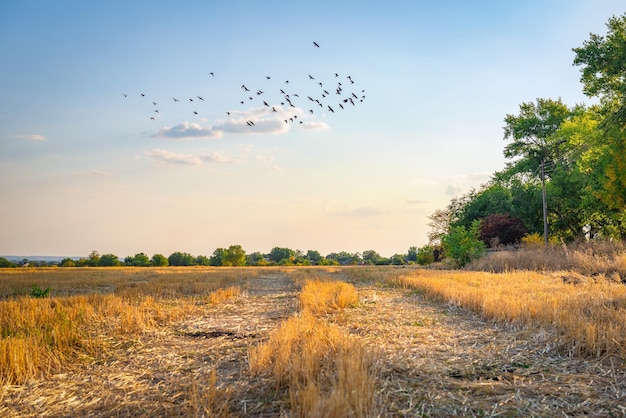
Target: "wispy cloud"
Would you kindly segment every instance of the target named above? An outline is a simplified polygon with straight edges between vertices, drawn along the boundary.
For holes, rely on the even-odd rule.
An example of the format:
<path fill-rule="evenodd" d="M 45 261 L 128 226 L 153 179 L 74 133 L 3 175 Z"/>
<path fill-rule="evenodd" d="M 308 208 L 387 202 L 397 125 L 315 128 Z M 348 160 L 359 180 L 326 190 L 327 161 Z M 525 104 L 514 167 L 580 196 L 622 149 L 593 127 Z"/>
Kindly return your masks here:
<path fill-rule="evenodd" d="M 110 175 L 110 173 L 104 170 L 97 169 L 93 169 L 89 171 L 88 174 L 94 176 L 100 176 L 105 177 Z"/>
<path fill-rule="evenodd" d="M 370 206 L 359 207 L 350 209 L 330 210 L 328 214 L 336 216 L 357 217 L 370 217 L 377 216 L 385 214 L 384 210 Z"/>
<path fill-rule="evenodd" d="M 178 165 L 182 165 L 201 166 L 204 162 L 211 163 L 230 164 L 238 161 L 222 152 L 212 152 L 208 154 L 201 155 L 185 154 L 177 153 L 162 149 L 155 149 L 146 152 L 145 155 L 159 165 L 165 166 Z"/>
<path fill-rule="evenodd" d="M 28 134 L 26 135 L 16 135 L 15 138 L 18 139 L 32 141 L 46 141 L 47 139 L 44 135 L 36 134 Z"/>

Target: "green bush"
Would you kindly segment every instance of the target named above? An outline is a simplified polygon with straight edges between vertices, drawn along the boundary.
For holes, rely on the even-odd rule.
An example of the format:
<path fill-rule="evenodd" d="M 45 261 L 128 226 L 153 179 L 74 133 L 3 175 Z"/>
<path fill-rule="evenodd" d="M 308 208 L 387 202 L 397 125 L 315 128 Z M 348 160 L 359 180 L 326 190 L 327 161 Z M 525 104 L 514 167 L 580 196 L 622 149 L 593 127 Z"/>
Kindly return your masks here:
<path fill-rule="evenodd" d="M 427 245 L 422 247 L 417 250 L 416 260 L 417 264 L 422 265 L 427 265 L 431 264 L 435 261 L 434 256 L 434 247 L 430 245 Z"/>
<path fill-rule="evenodd" d="M 44 290 L 42 289 L 37 285 L 32 285 L 31 287 L 31 291 L 30 296 L 34 298 L 43 298 L 48 297 L 51 289 L 49 287 Z"/>
<path fill-rule="evenodd" d="M 452 227 L 448 233 L 442 237 L 442 242 L 445 254 L 453 260 L 458 267 L 462 267 L 474 260 L 481 257 L 486 252 L 486 246 L 484 242 L 479 239 L 479 233 L 480 221 L 474 221 L 469 229 L 462 226 L 458 226 Z"/>

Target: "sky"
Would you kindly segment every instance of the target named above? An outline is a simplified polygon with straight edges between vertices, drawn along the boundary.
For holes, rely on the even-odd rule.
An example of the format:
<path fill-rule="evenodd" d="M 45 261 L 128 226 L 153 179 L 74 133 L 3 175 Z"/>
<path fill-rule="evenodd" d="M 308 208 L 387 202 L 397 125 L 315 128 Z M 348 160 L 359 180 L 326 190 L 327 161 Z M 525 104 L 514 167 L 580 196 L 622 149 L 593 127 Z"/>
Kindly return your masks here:
<path fill-rule="evenodd" d="M 94 250 L 123 257 L 139 253 L 168 255 L 176 251 L 210 256 L 216 248 L 240 245 L 249 253 L 282 247 L 323 253 L 376 251 L 387 257 L 427 244 L 428 215 L 447 206 L 451 199 L 481 185 L 505 166 L 503 130 L 505 114 L 518 114 L 520 104 L 542 98 L 560 98 L 569 105 L 594 102 L 583 95 L 579 68 L 573 66 L 573 48 L 581 46 L 591 33 L 605 34 L 608 18 L 626 13 L 623 0 L 349 1 L 59 1 L 3 0 L 0 11 L 0 255 L 86 256 Z"/>

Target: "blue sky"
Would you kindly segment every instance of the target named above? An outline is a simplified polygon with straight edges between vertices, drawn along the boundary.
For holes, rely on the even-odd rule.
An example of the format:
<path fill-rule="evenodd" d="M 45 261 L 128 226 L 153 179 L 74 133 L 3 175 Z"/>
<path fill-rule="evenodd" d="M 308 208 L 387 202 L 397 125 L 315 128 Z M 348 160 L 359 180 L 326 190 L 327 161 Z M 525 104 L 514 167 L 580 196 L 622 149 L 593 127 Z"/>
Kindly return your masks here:
<path fill-rule="evenodd" d="M 5 1 L 0 4 L 0 167 L 1 220 L 0 255 L 87 255 L 93 250 L 122 257 L 140 252 L 169 254 L 177 250 L 209 256 L 216 248 L 239 244 L 248 252 L 268 252 L 275 246 L 330 252 L 375 250 L 387 257 L 427 243 L 428 216 L 455 197 L 487 181 L 492 173 L 504 167 L 503 119 L 507 113 L 517 113 L 519 104 L 540 98 L 560 98 L 569 105 L 591 101 L 583 96 L 571 49 L 582 45 L 591 32 L 604 35 L 608 18 L 625 13 L 623 1 L 387 1 L 300 2 L 272 1 L 135 1 Z"/>

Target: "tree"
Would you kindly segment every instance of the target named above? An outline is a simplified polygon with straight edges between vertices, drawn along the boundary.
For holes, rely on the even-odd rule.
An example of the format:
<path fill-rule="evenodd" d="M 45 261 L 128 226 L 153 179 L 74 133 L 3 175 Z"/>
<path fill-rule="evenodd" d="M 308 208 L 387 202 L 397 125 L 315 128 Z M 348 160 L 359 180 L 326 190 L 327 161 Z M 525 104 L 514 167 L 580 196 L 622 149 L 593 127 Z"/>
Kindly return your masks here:
<path fill-rule="evenodd" d="M 227 266 L 245 266 L 246 262 L 246 253 L 241 245 L 231 245 L 222 255 L 222 265 Z"/>
<path fill-rule="evenodd" d="M 223 265 L 224 255 L 226 253 L 226 249 L 221 247 L 216 249 L 215 249 L 211 257 L 209 262 L 211 266 L 221 266 Z"/>
<path fill-rule="evenodd" d="M 458 267 L 462 267 L 474 260 L 480 257 L 484 254 L 486 247 L 483 241 L 478 238 L 480 221 L 475 221 L 469 229 L 462 226 L 458 226 L 452 227 L 449 233 L 442 237 L 442 242 L 446 256 L 450 257 Z"/>
<path fill-rule="evenodd" d="M 521 157 L 514 164 L 518 172 L 526 172 L 530 174 L 538 173 L 542 183 L 543 219 L 545 244 L 548 245 L 548 234 L 546 184 L 546 178 L 548 174 L 546 167 L 555 163 L 559 156 L 559 146 L 564 142 L 555 134 L 563 122 L 575 113 L 559 100 L 555 101 L 550 99 L 537 99 L 537 103 L 521 103 L 519 115 L 506 115 L 505 120 L 506 125 L 504 138 L 512 140 L 504 149 L 505 157 L 510 158 Z"/>
<path fill-rule="evenodd" d="M 450 226 L 453 221 L 453 215 L 450 205 L 447 209 L 437 209 L 432 215 L 428 216 L 429 221 L 428 225 L 431 229 L 427 234 L 429 241 L 430 245 L 441 245 L 441 239 L 449 230 Z"/>
<path fill-rule="evenodd" d="M 527 234 L 527 229 L 521 219 L 516 217 L 512 217 L 507 213 L 503 214 L 492 214 L 482 219 L 479 226 L 479 239 L 485 243 L 489 248 L 499 244 L 506 245 L 519 243 L 522 237 Z"/>
<path fill-rule="evenodd" d="M 274 247 L 268 255 L 270 261 L 278 264 L 283 263 L 290 263 L 294 260 L 291 259 L 295 256 L 294 250 L 288 248 Z"/>
<path fill-rule="evenodd" d="M 418 250 L 416 246 L 413 246 L 409 248 L 406 256 L 406 261 L 411 262 L 417 262 L 417 258 Z"/>
<path fill-rule="evenodd" d="M 195 259 L 196 266 L 197 265 L 204 266 L 208 266 L 210 265 L 210 261 L 209 258 L 203 255 L 198 255 Z"/>
<path fill-rule="evenodd" d="M 159 253 L 157 253 L 152 256 L 151 260 L 151 264 L 154 266 L 161 267 L 165 267 L 169 265 L 169 263 L 168 258 L 167 258 L 163 255 Z"/>
<path fill-rule="evenodd" d="M 16 267 L 16 264 L 3 257 L 0 257 L 0 268 L 7 268 Z"/>
<path fill-rule="evenodd" d="M 98 265 L 102 267 L 107 267 L 120 266 L 121 264 L 118 257 L 116 255 L 112 254 L 105 254 L 100 257 Z"/>
<path fill-rule="evenodd" d="M 69 258 L 63 258 L 60 263 L 60 266 L 63 267 L 76 267 L 76 263 L 73 259 Z"/>
<path fill-rule="evenodd" d="M 331 253 L 326 256 L 326 259 L 334 261 L 341 265 L 354 265 L 358 264 L 363 260 L 358 252 L 353 254 L 343 251 L 339 253 Z"/>
<path fill-rule="evenodd" d="M 599 97 L 605 117 L 600 127 L 602 132 L 602 139 L 606 146 L 598 168 L 604 175 L 602 183 L 603 190 L 599 195 L 603 201 L 613 209 L 622 211 L 626 204 L 626 47 L 626 14 L 619 17 L 614 16 L 610 18 L 607 24 L 608 31 L 606 36 L 591 34 L 589 40 L 583 42 L 583 47 L 574 48 L 575 56 L 573 64 L 581 67 L 581 78 L 584 93 L 591 97 Z"/>
<path fill-rule="evenodd" d="M 129 266 L 147 267 L 151 265 L 150 259 L 146 254 L 142 253 L 138 253 L 133 256 L 128 256 L 124 259 L 124 263 Z"/>
<path fill-rule="evenodd" d="M 100 255 L 97 250 L 93 250 L 90 254 L 87 260 L 85 261 L 85 265 L 91 267 L 96 267 L 99 265 L 100 259 Z"/>
<path fill-rule="evenodd" d="M 322 262 L 323 258 L 319 251 L 315 250 L 308 250 L 305 257 L 309 260 L 312 265 L 318 265 Z"/>
<path fill-rule="evenodd" d="M 265 259 L 264 255 L 260 252 L 257 251 L 250 254 L 246 255 L 246 262 L 245 260 L 246 265 L 253 266 L 262 266 L 266 265 Z"/>
<path fill-rule="evenodd" d="M 620 17 L 612 16 L 607 23 L 608 32 L 606 36 L 591 33 L 589 40 L 583 42 L 583 47 L 573 48 L 575 55 L 573 65 L 581 67 L 581 81 L 583 85 L 583 92 L 590 97 L 600 97 L 604 103 L 612 106 L 617 115 L 621 118 L 625 116 L 622 111 L 626 105 L 626 50 L 624 46 L 626 42 L 626 13 Z"/>
<path fill-rule="evenodd" d="M 173 252 L 168 258 L 168 262 L 169 266 L 191 266 L 196 265 L 196 259 L 191 254 L 184 252 Z"/>
<path fill-rule="evenodd" d="M 428 245 L 421 247 L 417 250 L 416 259 L 417 264 L 422 265 L 426 265 L 431 264 L 435 261 L 434 250 L 435 252 L 435 247 L 431 245 Z"/>
<path fill-rule="evenodd" d="M 362 252 L 362 258 L 364 263 L 370 265 L 375 265 L 379 263 L 379 262 L 382 258 L 379 253 L 373 250 L 367 250 Z"/>

